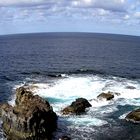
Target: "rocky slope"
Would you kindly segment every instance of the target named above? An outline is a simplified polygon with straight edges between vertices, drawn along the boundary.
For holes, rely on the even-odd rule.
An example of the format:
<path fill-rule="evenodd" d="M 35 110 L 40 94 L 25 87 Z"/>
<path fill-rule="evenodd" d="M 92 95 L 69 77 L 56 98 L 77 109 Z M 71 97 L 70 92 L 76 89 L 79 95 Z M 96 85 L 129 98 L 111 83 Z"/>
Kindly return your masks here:
<path fill-rule="evenodd" d="M 57 127 L 57 116 L 48 102 L 44 100 L 40 97 L 36 95 L 34 96 L 32 92 L 28 91 L 26 88 L 22 87 L 21 87 L 16 90 L 16 97 L 15 106 L 12 106 L 8 104 L 5 104 L 1 105 L 1 110 L 0 112 L 3 123 L 3 128 L 4 132 L 9 140 L 27 140 L 25 139 L 32 140 L 51 140 L 52 134 L 56 129 Z"/>

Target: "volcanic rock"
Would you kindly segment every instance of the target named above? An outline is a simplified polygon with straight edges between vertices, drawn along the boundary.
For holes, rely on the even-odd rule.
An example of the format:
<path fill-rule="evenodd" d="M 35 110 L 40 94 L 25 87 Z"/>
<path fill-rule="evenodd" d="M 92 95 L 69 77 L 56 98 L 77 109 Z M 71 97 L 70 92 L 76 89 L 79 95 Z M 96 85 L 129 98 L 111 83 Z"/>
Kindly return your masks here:
<path fill-rule="evenodd" d="M 97 96 L 97 99 L 101 100 L 106 99 L 107 101 L 113 99 L 114 98 L 114 94 L 111 92 L 107 92 L 109 93 L 101 93 L 101 94 Z"/>
<path fill-rule="evenodd" d="M 75 100 L 77 101 L 71 102 L 73 103 L 69 106 L 63 109 L 62 112 L 64 115 L 73 114 L 80 115 L 78 114 L 84 113 L 86 108 L 91 107 L 91 105 L 86 99 L 82 98 L 78 98 L 78 99 Z"/>
<path fill-rule="evenodd" d="M 140 109 L 136 109 L 138 110 L 135 110 L 129 113 L 125 118 L 126 120 L 134 123 L 140 123 Z"/>
<path fill-rule="evenodd" d="M 8 104 L 3 104 L 1 107 L 1 113 L 3 124 L 2 123 L 4 133 L 6 134 L 7 138 L 7 139 L 12 140 L 51 140 L 52 134 L 56 129 L 57 127 L 57 116 L 55 112 L 53 112 L 53 110 L 49 103 L 37 95 L 34 96 L 31 92 L 27 90 L 23 87 L 22 87 L 16 90 L 16 97 L 15 106 L 12 106 Z"/>

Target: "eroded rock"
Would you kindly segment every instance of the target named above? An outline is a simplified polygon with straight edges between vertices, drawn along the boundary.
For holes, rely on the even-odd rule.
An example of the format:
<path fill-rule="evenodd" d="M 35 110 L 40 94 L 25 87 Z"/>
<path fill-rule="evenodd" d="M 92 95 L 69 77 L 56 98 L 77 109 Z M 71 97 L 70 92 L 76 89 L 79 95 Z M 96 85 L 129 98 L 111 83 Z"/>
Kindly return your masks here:
<path fill-rule="evenodd" d="M 98 98 L 96 99 L 102 100 L 106 99 L 107 101 L 113 99 L 114 98 L 114 94 L 111 92 L 107 92 L 109 93 L 102 93 L 96 97 Z"/>
<path fill-rule="evenodd" d="M 89 101 L 83 98 L 79 98 L 77 99 L 75 100 L 77 101 L 71 102 L 73 103 L 69 106 L 63 109 L 62 112 L 64 115 L 73 114 L 79 115 L 80 114 L 86 111 L 84 110 L 89 107 L 91 107 L 91 104 L 88 102 Z"/>
<path fill-rule="evenodd" d="M 53 112 L 53 110 L 49 103 L 37 95 L 34 96 L 31 92 L 27 90 L 23 87 L 22 87 L 16 90 L 16 99 L 15 106 L 12 106 L 8 104 L 3 104 L 1 107 L 1 114 L 3 122 L 3 129 L 8 139 L 13 140 L 27 140 L 25 139 L 32 140 L 51 140 L 52 133 L 56 130 L 57 126 L 57 116 L 55 112 Z"/>
<path fill-rule="evenodd" d="M 129 113 L 125 118 L 126 120 L 134 123 L 140 123 L 140 109 L 136 109 L 138 110 L 135 110 Z"/>

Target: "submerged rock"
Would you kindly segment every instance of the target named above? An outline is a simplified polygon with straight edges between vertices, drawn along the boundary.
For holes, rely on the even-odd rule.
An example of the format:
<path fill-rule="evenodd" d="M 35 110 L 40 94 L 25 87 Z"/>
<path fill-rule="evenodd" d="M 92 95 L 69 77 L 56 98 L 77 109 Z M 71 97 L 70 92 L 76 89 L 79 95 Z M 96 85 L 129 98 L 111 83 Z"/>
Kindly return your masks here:
<path fill-rule="evenodd" d="M 129 113 L 125 118 L 126 120 L 134 123 L 140 123 L 140 109 L 136 109 L 138 110 L 135 110 Z"/>
<path fill-rule="evenodd" d="M 88 102 L 89 101 L 83 98 L 79 98 L 77 99 L 75 100 L 77 101 L 71 102 L 73 103 L 69 106 L 63 109 L 62 112 L 64 115 L 73 114 L 77 114 L 78 115 L 86 111 L 84 110 L 89 107 L 91 107 L 91 104 Z"/>
<path fill-rule="evenodd" d="M 126 86 L 127 89 L 136 89 L 136 87 L 132 86 Z"/>
<path fill-rule="evenodd" d="M 106 99 L 107 101 L 113 99 L 114 98 L 114 94 L 111 92 L 107 92 L 109 93 L 101 93 L 101 94 L 97 96 L 97 99 L 101 100 Z"/>
<path fill-rule="evenodd" d="M 8 104 L 3 104 L 1 107 L 1 114 L 3 123 L 2 127 L 3 126 L 4 133 L 6 134 L 8 139 L 13 140 L 27 140 L 25 139 L 32 140 L 51 140 L 52 133 L 56 130 L 57 126 L 57 116 L 55 112 L 53 112 L 53 110 L 49 103 L 37 95 L 34 96 L 31 92 L 27 90 L 23 87 L 22 87 L 16 90 L 16 99 L 15 106 L 12 106 Z"/>

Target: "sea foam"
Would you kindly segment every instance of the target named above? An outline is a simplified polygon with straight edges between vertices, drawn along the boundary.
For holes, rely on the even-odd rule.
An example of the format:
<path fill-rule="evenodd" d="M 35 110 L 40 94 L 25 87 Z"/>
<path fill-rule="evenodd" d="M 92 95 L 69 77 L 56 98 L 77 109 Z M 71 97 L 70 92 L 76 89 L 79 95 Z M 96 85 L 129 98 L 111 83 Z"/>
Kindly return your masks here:
<path fill-rule="evenodd" d="M 73 122 L 71 123 L 81 126 L 79 125 L 95 126 L 93 125 L 99 126 L 103 125 L 107 123 L 107 121 L 103 119 L 103 116 L 118 110 L 117 106 L 120 105 L 122 106 L 127 105 L 132 105 L 139 106 L 140 104 L 140 83 L 137 81 L 129 80 L 125 78 L 113 77 L 105 77 L 94 75 L 70 75 L 72 76 L 67 76 L 67 78 L 57 78 L 59 79 L 54 78 L 54 80 L 51 84 L 47 81 L 42 83 L 41 82 L 31 83 L 25 84 L 33 91 L 35 95 L 38 95 L 48 100 L 51 104 L 59 116 L 62 116 L 61 111 L 63 108 L 69 105 L 77 98 L 82 97 L 88 99 L 92 106 L 91 108 L 87 110 L 87 115 L 82 117 L 76 117 L 72 116 L 67 119 L 67 120 Z M 111 101 L 103 101 L 97 100 L 97 97 L 100 93 L 104 92 L 108 92 L 108 91 L 120 93 L 120 95 L 119 96 L 115 95 L 115 98 Z M 24 84 L 19 84 L 21 85 L 17 85 L 13 88 L 16 88 L 21 86 Z M 13 104 L 15 99 L 15 95 L 13 99 L 10 103 Z M 128 88 L 126 87 L 131 86 L 135 87 L 134 89 Z M 124 114 L 126 113 L 125 111 Z"/>

